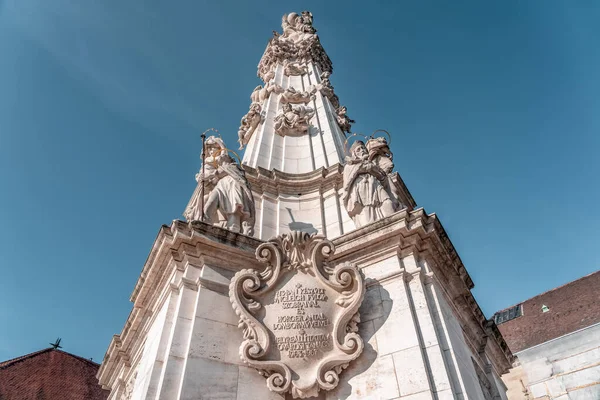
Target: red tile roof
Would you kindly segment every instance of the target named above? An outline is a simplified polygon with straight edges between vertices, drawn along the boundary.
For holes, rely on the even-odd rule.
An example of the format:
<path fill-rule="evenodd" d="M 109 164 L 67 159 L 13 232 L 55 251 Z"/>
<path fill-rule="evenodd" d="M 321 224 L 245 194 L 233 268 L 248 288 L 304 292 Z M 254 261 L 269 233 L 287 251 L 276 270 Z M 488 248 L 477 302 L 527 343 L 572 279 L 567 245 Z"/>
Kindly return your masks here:
<path fill-rule="evenodd" d="M 526 349 L 600 322 L 600 271 L 593 273 L 559 287 L 543 293 L 521 303 L 523 315 L 498 325 L 498 327 L 513 353 Z M 550 310 L 543 312 L 542 308 L 544 304 Z"/>
<path fill-rule="evenodd" d="M 99 364 L 60 350 L 49 348 L 0 363 L 0 400 L 103 400 L 107 399 L 109 392 L 101 388 L 95 376 L 99 368 Z"/>

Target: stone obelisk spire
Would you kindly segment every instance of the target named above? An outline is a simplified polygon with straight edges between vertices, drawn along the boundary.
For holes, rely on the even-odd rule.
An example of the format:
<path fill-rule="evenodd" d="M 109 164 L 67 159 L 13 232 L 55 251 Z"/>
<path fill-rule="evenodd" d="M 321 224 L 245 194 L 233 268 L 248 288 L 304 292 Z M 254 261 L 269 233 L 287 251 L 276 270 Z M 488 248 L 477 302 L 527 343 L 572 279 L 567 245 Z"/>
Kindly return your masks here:
<path fill-rule="evenodd" d="M 326 168 L 344 161 L 345 131 L 349 133 L 351 120 L 347 117 L 345 107 L 341 106 L 328 77 L 332 72 L 332 64 L 321 44 L 312 22 L 312 14 L 306 11 L 300 14 L 294 13 L 284 15 L 282 22 L 283 34 L 274 33 L 274 37 L 270 40 L 258 66 L 258 76 L 264 81 L 264 85 L 256 87 L 251 96 L 251 105 L 248 113 L 242 120 L 239 133 L 241 147 L 247 146 L 242 164 L 255 168 L 275 169 L 288 173 L 307 173 L 322 167 Z"/>

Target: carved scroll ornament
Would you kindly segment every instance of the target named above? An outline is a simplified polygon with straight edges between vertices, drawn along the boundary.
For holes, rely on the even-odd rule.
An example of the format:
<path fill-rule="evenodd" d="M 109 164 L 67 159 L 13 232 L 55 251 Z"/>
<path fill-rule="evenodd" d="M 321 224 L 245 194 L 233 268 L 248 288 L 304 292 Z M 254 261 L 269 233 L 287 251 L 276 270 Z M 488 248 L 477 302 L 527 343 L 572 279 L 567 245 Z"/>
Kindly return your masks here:
<path fill-rule="evenodd" d="M 258 247 L 256 254 L 259 261 L 267 265 L 262 272 L 252 269 L 239 271 L 231 281 L 229 296 L 234 309 L 240 318 L 239 327 L 243 329 L 244 340 L 240 347 L 240 358 L 267 378 L 267 385 L 270 390 L 279 394 L 291 393 L 294 398 L 306 398 L 318 395 L 319 390 L 330 390 L 336 387 L 339 381 L 339 375 L 363 350 L 363 342 L 358 333 L 357 324 L 360 320 L 358 310 L 364 296 L 365 288 L 362 275 L 358 268 L 350 263 L 339 264 L 334 267 L 328 264 L 327 260 L 334 251 L 334 245 L 323 237 L 300 232 L 293 232 L 270 240 Z"/>

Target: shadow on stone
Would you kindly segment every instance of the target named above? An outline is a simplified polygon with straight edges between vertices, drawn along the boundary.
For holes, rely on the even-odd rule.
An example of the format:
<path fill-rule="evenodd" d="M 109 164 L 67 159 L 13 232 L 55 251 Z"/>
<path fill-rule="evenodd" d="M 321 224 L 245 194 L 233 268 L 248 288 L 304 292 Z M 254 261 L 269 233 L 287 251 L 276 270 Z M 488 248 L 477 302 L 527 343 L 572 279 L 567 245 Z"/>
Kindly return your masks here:
<path fill-rule="evenodd" d="M 340 380 L 337 388 L 328 393 L 324 393 L 323 399 L 331 400 L 346 399 L 353 395 L 360 399 L 369 399 L 376 398 L 378 391 L 378 387 L 382 378 L 378 373 L 377 363 L 378 359 L 377 343 L 374 335 L 387 319 L 392 308 L 390 303 L 384 307 L 382 298 L 388 302 L 392 302 L 389 294 L 378 281 L 368 278 L 366 279 L 367 289 L 363 303 L 360 309 L 361 321 L 359 325 L 359 333 L 364 343 L 364 350 L 357 359 L 351 362 L 349 367 L 340 374 Z M 367 374 L 360 376 L 370 369 L 373 369 Z"/>
<path fill-rule="evenodd" d="M 313 224 L 302 222 L 296 222 L 291 209 L 286 207 L 291 218 L 292 222 L 288 224 L 290 230 L 293 231 L 299 231 L 311 234 L 315 234 L 319 232 L 318 231 L 313 225 Z"/>

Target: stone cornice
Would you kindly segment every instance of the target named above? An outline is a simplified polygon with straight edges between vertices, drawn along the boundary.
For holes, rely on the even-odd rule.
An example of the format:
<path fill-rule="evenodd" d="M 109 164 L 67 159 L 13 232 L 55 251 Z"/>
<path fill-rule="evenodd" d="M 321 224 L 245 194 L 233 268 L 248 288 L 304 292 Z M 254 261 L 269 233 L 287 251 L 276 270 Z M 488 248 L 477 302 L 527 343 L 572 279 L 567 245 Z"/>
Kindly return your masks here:
<path fill-rule="evenodd" d="M 247 165 L 243 165 L 248 180 L 253 191 L 257 193 L 269 193 L 274 195 L 285 194 L 304 194 L 310 192 L 318 192 L 323 193 L 328 190 L 332 189 L 337 190 L 343 186 L 343 174 L 344 166 L 338 163 L 328 168 L 321 168 L 307 173 L 297 174 L 291 174 L 276 170 L 268 170 L 260 167 L 254 168 Z M 416 203 L 398 172 L 391 173 L 392 180 L 397 186 L 399 190 L 402 203 L 408 206 L 409 209 L 415 209 Z"/>
<path fill-rule="evenodd" d="M 320 168 L 312 172 L 300 174 L 291 174 L 276 170 L 269 170 L 259 167 L 255 169 L 246 165 L 243 165 L 248 180 L 253 191 L 260 193 L 268 192 L 274 194 L 303 194 L 307 192 L 314 192 L 342 185 L 343 179 L 343 166 L 336 164 L 328 168 Z"/>
<path fill-rule="evenodd" d="M 430 260 L 432 269 L 430 279 L 436 278 L 446 293 L 451 303 L 459 310 L 458 317 L 475 354 L 488 348 L 495 368 L 502 373 L 508 371 L 512 362 L 512 353 L 501 344 L 505 342 L 499 332 L 493 334 L 488 322 L 471 292 L 474 284 L 438 218 L 435 214 L 428 214 L 421 208 L 412 211 L 405 209 L 388 217 L 345 234 L 333 240 L 336 250 L 332 261 L 341 261 L 351 260 L 359 265 L 364 265 L 373 254 L 389 250 L 396 246 L 400 258 L 409 254 Z"/>
<path fill-rule="evenodd" d="M 138 338 L 143 336 L 143 332 L 147 330 L 158 313 L 158 309 L 171 290 L 180 290 L 183 286 L 196 291 L 201 286 L 223 293 L 227 293 L 228 286 L 203 277 L 192 279 L 185 277 L 183 271 L 190 266 L 194 268 L 202 268 L 207 263 L 230 269 L 235 272 L 244 268 L 261 268 L 255 257 L 255 249 L 263 242 L 257 239 L 233 232 L 197 221 L 188 223 L 176 219 L 170 226 L 162 225 L 130 298 L 134 305 L 121 333 L 113 337 L 97 375 L 101 385 L 109 389 L 117 376 L 116 372 L 121 367 L 128 364 L 142 342 Z"/>
<path fill-rule="evenodd" d="M 207 263 L 230 269 L 234 272 L 244 268 L 261 268 L 253 252 L 263 241 L 200 222 L 188 223 L 176 220 L 169 226 L 162 226 L 131 296 L 134 306 L 120 335 L 113 337 L 97 376 L 104 387 L 110 387 L 117 377 L 116 371 L 128 366 L 133 355 L 141 344 L 138 338 L 148 329 L 160 306 L 170 291 L 186 287 L 196 290 L 201 286 L 223 293 L 228 290 L 225 284 L 201 277 L 191 280 L 183 277 L 186 267 L 201 268 Z M 350 260 L 360 265 L 372 264 L 378 258 L 395 254 L 401 257 L 410 254 L 430 260 L 432 271 L 427 271 L 443 288 L 451 303 L 459 310 L 458 316 L 465 333 L 475 352 L 486 351 L 497 371 L 504 372 L 511 366 L 512 356 L 500 334 L 485 318 L 470 291 L 473 283 L 441 224 L 435 214 L 427 214 L 421 208 L 410 211 L 406 208 L 388 217 L 345 234 L 333 240 L 336 250 L 333 262 Z M 288 190 L 297 177 L 277 171 L 267 172 L 261 177 L 263 170 L 248 169 L 260 173 L 248 175 L 258 183 L 272 185 L 282 184 Z M 335 183 L 342 167 L 336 166 L 307 174 L 303 179 L 318 188 L 332 175 L 331 181 Z"/>

